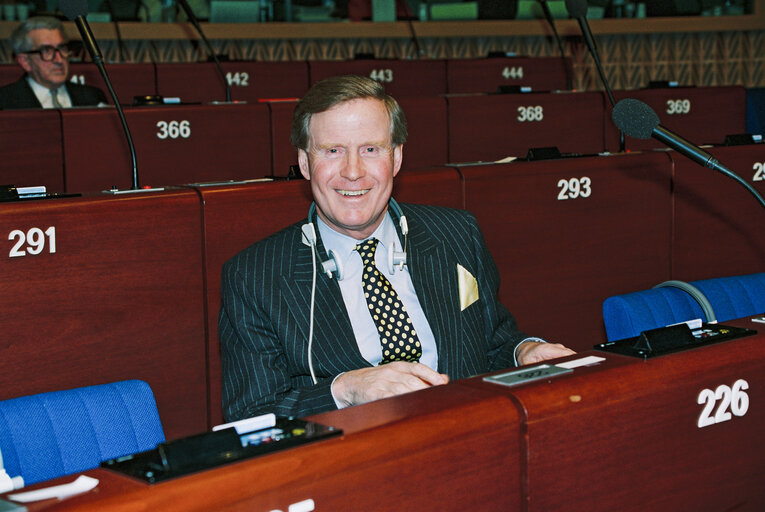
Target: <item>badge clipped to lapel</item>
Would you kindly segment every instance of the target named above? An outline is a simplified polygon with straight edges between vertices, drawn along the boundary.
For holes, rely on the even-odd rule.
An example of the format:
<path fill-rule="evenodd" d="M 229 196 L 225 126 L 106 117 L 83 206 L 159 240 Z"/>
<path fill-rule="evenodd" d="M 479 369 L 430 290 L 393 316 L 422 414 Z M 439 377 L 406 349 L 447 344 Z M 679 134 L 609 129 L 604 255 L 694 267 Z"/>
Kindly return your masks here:
<path fill-rule="evenodd" d="M 461 311 L 463 311 L 474 302 L 478 300 L 479 296 L 477 281 L 473 275 L 466 269 L 462 266 L 458 264 L 457 266 L 460 302 Z"/>

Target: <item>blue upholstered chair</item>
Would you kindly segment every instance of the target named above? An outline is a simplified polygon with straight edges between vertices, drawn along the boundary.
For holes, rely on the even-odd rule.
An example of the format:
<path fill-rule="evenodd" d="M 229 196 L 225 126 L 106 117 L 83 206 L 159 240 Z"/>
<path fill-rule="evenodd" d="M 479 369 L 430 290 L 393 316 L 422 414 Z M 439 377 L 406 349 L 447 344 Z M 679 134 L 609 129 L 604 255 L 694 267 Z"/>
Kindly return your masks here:
<path fill-rule="evenodd" d="M 716 320 L 720 322 L 765 312 L 765 273 L 692 281 L 688 283 L 673 281 L 661 284 L 666 286 L 610 297 L 603 302 L 603 314 L 607 337 L 609 341 L 638 336 L 642 331 L 698 318 L 707 321 Z"/>
<path fill-rule="evenodd" d="M 51 392 L 0 401 L 0 451 L 5 468 L 10 477 L 21 475 L 26 485 L 64 475 L 94 468 L 107 459 L 151 449 L 165 440 L 153 393 L 148 384 L 137 379 L 62 391 Z"/>
<path fill-rule="evenodd" d="M 695 281 L 690 283 L 700 290 L 706 297 L 714 310 L 716 318 L 720 323 L 733 319 L 745 317 L 765 312 L 765 272 L 746 275 L 725 277 Z"/>

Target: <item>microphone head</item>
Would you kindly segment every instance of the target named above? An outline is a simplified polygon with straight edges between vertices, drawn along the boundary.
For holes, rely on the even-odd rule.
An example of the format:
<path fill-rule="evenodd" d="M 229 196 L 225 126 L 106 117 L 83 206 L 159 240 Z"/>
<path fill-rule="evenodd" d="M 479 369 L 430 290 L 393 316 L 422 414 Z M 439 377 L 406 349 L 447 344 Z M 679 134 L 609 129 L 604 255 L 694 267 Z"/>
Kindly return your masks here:
<path fill-rule="evenodd" d="M 565 0 L 565 4 L 567 11 L 572 18 L 585 18 L 587 13 L 587 0 Z"/>
<path fill-rule="evenodd" d="M 70 21 L 74 21 L 79 16 L 85 17 L 88 12 L 88 0 L 60 0 L 59 7 L 64 14 Z"/>
<path fill-rule="evenodd" d="M 655 128 L 659 126 L 659 119 L 656 113 L 646 104 L 639 100 L 631 98 L 627 98 L 618 102 L 614 107 L 612 113 L 612 119 L 621 132 L 629 136 L 640 139 L 650 139 Z"/>

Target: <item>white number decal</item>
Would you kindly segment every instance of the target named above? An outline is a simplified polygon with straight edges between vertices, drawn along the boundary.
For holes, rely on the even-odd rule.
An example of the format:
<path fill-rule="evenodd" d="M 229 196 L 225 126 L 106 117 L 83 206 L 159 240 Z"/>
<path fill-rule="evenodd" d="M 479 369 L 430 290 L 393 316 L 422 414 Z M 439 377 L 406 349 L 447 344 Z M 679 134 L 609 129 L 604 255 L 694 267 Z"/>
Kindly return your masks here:
<path fill-rule="evenodd" d="M 575 199 L 581 197 L 586 198 L 591 196 L 591 179 L 585 176 L 580 178 L 560 179 L 557 185 L 560 189 L 557 199 L 560 200 Z"/>
<path fill-rule="evenodd" d="M 538 122 L 543 120 L 544 116 L 543 106 L 519 106 L 517 109 L 518 113 L 517 120 L 520 122 Z"/>
<path fill-rule="evenodd" d="M 169 122 L 163 121 L 159 121 L 156 126 L 159 130 L 156 135 L 160 139 L 166 139 L 189 138 L 191 134 L 190 122 L 186 120 L 178 121 L 173 120 Z"/>
<path fill-rule="evenodd" d="M 676 100 L 667 100 L 667 106 L 666 113 L 670 115 L 681 115 L 690 113 L 691 108 L 691 104 L 690 100 L 686 99 L 678 99 Z"/>
<path fill-rule="evenodd" d="M 227 81 L 230 86 L 233 85 L 241 87 L 249 87 L 249 74 L 246 72 L 237 72 L 233 73 L 229 72 L 225 74 Z"/>
<path fill-rule="evenodd" d="M 697 403 L 704 406 L 697 422 L 698 429 L 730 420 L 734 416 L 741 417 L 747 413 L 749 405 L 749 398 L 747 393 L 744 391 L 748 389 L 748 384 L 746 380 L 740 379 L 733 384 L 732 388 L 726 385 L 720 385 L 713 391 L 710 389 L 704 389 L 698 394 Z M 715 406 L 717 406 L 715 414 L 711 414 L 715 411 Z"/>
<path fill-rule="evenodd" d="M 504 67 L 501 74 L 503 78 L 508 79 L 522 79 L 524 75 L 523 67 Z"/>
<path fill-rule="evenodd" d="M 71 79 L 70 77 L 70 82 L 83 85 L 86 83 L 85 80 L 85 76 L 81 74 L 72 74 Z"/>
<path fill-rule="evenodd" d="M 765 162 L 754 162 L 753 168 L 755 172 L 753 177 L 753 181 L 765 181 Z"/>
<path fill-rule="evenodd" d="M 378 70 L 372 70 L 370 74 L 370 78 L 377 81 L 382 82 L 389 82 L 387 83 L 393 82 L 393 69 L 380 69 Z"/>
<path fill-rule="evenodd" d="M 8 240 L 17 240 L 9 252 L 9 257 L 22 257 L 28 254 L 35 255 L 42 253 L 46 245 L 46 237 L 48 244 L 48 253 L 56 253 L 55 227 L 51 226 L 43 232 L 42 229 L 35 227 L 30 229 L 25 233 L 19 229 L 13 230 L 9 233 Z"/>

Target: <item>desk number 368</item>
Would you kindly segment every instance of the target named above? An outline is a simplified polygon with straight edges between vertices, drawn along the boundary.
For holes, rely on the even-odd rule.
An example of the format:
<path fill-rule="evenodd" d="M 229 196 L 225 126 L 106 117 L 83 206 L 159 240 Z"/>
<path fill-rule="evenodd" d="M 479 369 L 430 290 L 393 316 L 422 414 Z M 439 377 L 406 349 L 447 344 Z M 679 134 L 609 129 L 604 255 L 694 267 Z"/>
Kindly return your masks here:
<path fill-rule="evenodd" d="M 704 407 L 698 419 L 697 426 L 701 428 L 732 419 L 732 415 L 740 417 L 745 415 L 749 407 L 749 398 L 746 392 L 749 386 L 746 380 L 740 379 L 733 384 L 732 388 L 726 385 L 719 385 L 714 391 L 710 389 L 704 389 L 698 394 L 697 403 L 700 405 L 704 404 Z"/>

